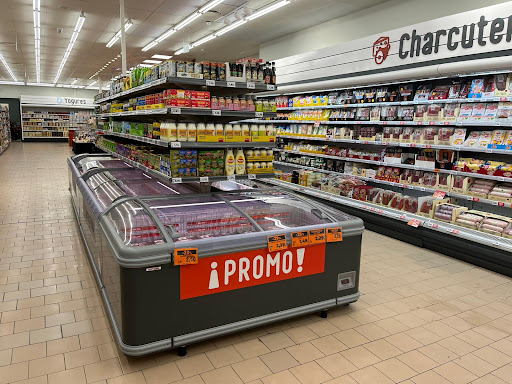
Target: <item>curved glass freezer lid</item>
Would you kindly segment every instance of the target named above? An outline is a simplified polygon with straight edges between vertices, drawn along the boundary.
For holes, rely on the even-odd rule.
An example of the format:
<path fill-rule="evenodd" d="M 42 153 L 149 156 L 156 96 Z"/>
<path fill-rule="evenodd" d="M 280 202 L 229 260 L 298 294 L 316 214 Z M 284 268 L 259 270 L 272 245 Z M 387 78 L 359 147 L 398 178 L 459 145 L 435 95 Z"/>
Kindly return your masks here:
<path fill-rule="evenodd" d="M 98 168 L 111 168 L 116 167 L 123 168 L 129 165 L 120 160 L 115 159 L 108 155 L 101 157 L 96 156 L 94 157 L 85 157 L 79 160 L 78 163 L 75 163 L 77 167 L 81 174 L 85 174 L 88 170 Z"/>

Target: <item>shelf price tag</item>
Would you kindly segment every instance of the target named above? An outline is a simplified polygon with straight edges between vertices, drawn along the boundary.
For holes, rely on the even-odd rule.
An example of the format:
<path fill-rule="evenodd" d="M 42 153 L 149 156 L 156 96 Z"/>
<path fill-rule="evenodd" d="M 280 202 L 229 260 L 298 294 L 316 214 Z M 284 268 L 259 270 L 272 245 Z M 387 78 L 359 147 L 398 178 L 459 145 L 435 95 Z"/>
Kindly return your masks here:
<path fill-rule="evenodd" d="M 326 241 L 329 242 L 339 242 L 343 240 L 342 233 L 342 228 L 340 227 L 336 227 L 338 228 L 327 228 L 327 232 Z"/>
<path fill-rule="evenodd" d="M 255 89 L 255 83 L 253 82 L 247 82 L 247 89 Z"/>
<path fill-rule="evenodd" d="M 227 87 L 235 88 L 236 87 L 236 83 L 232 81 L 228 81 L 227 83 Z"/>
<path fill-rule="evenodd" d="M 270 252 L 274 252 L 283 250 L 288 248 L 287 247 L 286 238 L 284 234 L 279 235 L 269 236 L 267 238 L 268 248 Z"/>
<path fill-rule="evenodd" d="M 169 113 L 174 114 L 181 114 L 181 108 L 173 107 L 172 109 L 171 107 L 171 112 Z"/>
<path fill-rule="evenodd" d="M 410 227 L 411 226 L 415 228 L 418 228 L 422 223 L 422 221 L 418 219 L 412 219 L 407 223 Z"/>
<path fill-rule="evenodd" d="M 256 174 L 249 174 L 248 177 L 248 179 L 256 179 Z"/>
<path fill-rule="evenodd" d="M 204 177 L 200 177 L 200 182 L 208 182 L 209 180 L 208 176 L 202 176 Z"/>
<path fill-rule="evenodd" d="M 198 249 L 196 248 L 183 248 L 181 249 L 175 249 L 174 252 L 174 265 L 176 266 L 181 265 L 198 264 Z"/>
<path fill-rule="evenodd" d="M 212 116 L 221 116 L 222 112 L 221 110 L 212 110 Z"/>
<path fill-rule="evenodd" d="M 235 175 L 228 175 L 227 178 L 228 181 L 235 181 Z"/>
<path fill-rule="evenodd" d="M 271 84 L 267 84 L 267 90 L 275 90 L 275 85 Z"/>
<path fill-rule="evenodd" d="M 171 143 L 171 148 L 181 148 L 181 142 L 171 142 L 170 145 Z"/>
<path fill-rule="evenodd" d="M 327 240 L 326 239 L 325 229 L 312 229 L 314 230 L 309 230 L 309 244 L 311 245 L 323 243 Z"/>
<path fill-rule="evenodd" d="M 171 182 L 174 183 L 179 184 L 177 183 L 182 183 L 182 178 L 171 178 Z"/>
<path fill-rule="evenodd" d="M 255 112 L 255 117 L 263 118 L 263 112 Z"/>
<path fill-rule="evenodd" d="M 450 228 L 446 230 L 449 231 L 447 232 L 454 234 L 459 234 L 459 230 Z"/>
<path fill-rule="evenodd" d="M 447 192 L 445 191 L 436 190 L 433 195 L 434 198 L 439 198 L 443 199 L 446 195 Z"/>
<path fill-rule="evenodd" d="M 292 247 L 300 247 L 307 246 L 309 243 L 308 235 L 308 231 L 302 231 L 298 232 L 294 232 L 291 234 L 292 242 Z"/>
<path fill-rule="evenodd" d="M 206 86 L 214 86 L 216 85 L 215 80 L 206 80 Z"/>

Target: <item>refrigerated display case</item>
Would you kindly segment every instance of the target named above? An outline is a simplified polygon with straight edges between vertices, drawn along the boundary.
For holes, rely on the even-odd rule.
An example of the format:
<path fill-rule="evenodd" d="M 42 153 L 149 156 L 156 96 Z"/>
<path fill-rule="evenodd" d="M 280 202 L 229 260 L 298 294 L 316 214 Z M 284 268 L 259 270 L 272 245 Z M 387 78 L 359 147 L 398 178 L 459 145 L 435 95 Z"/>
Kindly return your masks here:
<path fill-rule="evenodd" d="M 108 158 L 77 156 L 68 161 L 72 176 L 76 176 L 70 189 L 81 231 L 120 349 L 127 355 L 141 355 L 176 347 L 183 355 L 187 344 L 304 314 L 319 312 L 326 316 L 328 309 L 356 301 L 359 297 L 358 285 L 363 222 L 359 219 L 289 192 L 255 183 L 220 182 L 212 185 L 212 192 L 199 194 L 191 184 L 169 184 L 163 183 L 120 161 Z"/>

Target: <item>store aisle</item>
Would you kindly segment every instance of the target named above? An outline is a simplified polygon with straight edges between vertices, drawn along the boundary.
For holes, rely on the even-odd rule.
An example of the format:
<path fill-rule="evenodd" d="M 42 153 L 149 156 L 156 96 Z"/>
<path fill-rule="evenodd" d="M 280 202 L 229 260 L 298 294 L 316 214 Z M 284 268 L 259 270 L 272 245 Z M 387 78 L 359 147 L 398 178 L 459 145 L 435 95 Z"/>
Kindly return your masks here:
<path fill-rule="evenodd" d="M 155 384 L 177 382 L 185 384 L 215 384 L 248 383 L 258 384 L 377 383 L 512 383 L 512 279 L 368 231 L 364 233 L 361 282 L 362 297 L 357 303 L 331 311 L 327 320 L 313 315 L 190 346 L 188 358 L 180 358 L 172 351 L 138 359 L 128 358 L 118 353 L 80 240 L 69 199 L 66 158 L 71 152 L 66 144 L 44 143 L 14 143 L 0 158 L 0 384 L 9 383 L 51 384 L 62 383 Z"/>

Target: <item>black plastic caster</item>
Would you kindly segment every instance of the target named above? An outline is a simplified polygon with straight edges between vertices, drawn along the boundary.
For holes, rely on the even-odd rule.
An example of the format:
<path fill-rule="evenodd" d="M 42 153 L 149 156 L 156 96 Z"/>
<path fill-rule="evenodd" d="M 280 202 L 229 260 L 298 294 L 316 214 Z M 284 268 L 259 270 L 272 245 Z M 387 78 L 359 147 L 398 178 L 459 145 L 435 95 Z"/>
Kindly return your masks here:
<path fill-rule="evenodd" d="M 186 346 L 182 346 L 178 347 L 178 355 L 181 357 L 183 357 L 187 355 L 187 351 Z"/>
<path fill-rule="evenodd" d="M 327 318 L 328 316 L 328 311 L 326 310 L 322 310 L 320 313 L 320 317 L 323 318 Z"/>

